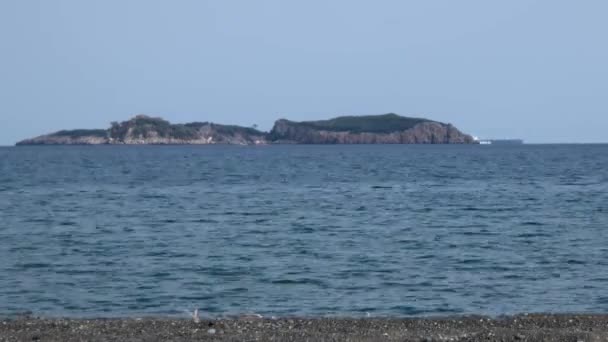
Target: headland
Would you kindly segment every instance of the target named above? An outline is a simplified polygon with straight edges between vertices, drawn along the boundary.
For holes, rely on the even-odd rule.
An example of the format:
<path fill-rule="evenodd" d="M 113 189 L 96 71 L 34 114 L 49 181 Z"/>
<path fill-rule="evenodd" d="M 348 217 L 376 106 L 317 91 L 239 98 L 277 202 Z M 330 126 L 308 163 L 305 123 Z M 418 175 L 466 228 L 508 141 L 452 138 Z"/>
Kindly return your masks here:
<path fill-rule="evenodd" d="M 252 127 L 219 124 L 208 122 L 196 122 L 181 124 L 173 124 L 161 118 L 138 115 L 127 121 L 111 123 L 111 127 L 107 129 L 86 129 L 64 130 L 20 141 L 16 145 L 118 145 L 122 144 L 133 145 L 198 145 L 221 144 L 244 145 L 291 144 L 472 144 L 477 143 L 471 136 L 462 132 L 450 124 L 419 118 L 404 117 L 391 113 L 382 115 L 352 116 L 344 116 L 326 120 L 297 122 L 284 119 L 277 120 L 270 132 L 264 132 Z"/>

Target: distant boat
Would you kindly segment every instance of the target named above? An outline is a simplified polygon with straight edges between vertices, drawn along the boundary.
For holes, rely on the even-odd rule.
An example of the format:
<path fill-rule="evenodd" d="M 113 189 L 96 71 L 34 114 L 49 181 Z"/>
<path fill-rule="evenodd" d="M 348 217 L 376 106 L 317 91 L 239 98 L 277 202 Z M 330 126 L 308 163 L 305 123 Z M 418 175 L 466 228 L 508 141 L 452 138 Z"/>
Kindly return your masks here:
<path fill-rule="evenodd" d="M 521 145 L 525 142 L 521 139 L 485 139 L 483 140 L 477 140 L 480 145 Z"/>

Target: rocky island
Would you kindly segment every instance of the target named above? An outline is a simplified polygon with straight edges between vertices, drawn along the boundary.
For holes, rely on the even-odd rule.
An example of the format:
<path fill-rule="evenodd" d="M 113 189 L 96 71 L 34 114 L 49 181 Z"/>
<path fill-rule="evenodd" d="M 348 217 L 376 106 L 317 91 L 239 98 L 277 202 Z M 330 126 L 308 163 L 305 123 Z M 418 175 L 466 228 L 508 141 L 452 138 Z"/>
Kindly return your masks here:
<path fill-rule="evenodd" d="M 263 132 L 254 128 L 205 122 L 195 122 L 183 124 L 173 124 L 161 118 L 156 118 L 144 115 L 138 115 L 127 121 L 112 123 L 109 129 L 87 129 L 65 130 L 20 141 L 16 145 L 72 145 L 137 144 L 232 144 L 243 145 L 288 144 L 467 144 L 476 143 L 473 137 L 460 131 L 452 125 L 426 119 L 405 117 L 393 113 L 381 115 L 355 116 L 344 116 L 326 120 L 297 122 L 284 119 L 277 120 L 270 132 Z"/>

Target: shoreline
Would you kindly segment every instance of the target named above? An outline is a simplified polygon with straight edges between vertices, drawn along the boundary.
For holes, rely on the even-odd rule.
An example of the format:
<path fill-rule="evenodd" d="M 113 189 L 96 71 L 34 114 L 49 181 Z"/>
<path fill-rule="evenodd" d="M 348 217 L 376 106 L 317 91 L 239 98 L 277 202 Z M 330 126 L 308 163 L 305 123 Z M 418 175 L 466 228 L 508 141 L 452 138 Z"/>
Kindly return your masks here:
<path fill-rule="evenodd" d="M 524 314 L 504 317 L 468 316 L 405 318 L 284 318 L 273 319 L 251 316 L 223 319 L 202 319 L 197 323 L 190 319 L 158 318 L 114 318 L 74 319 L 19 317 L 0 320 L 0 341 L 151 341 L 346 341 L 534 341 L 608 341 L 608 314 Z"/>

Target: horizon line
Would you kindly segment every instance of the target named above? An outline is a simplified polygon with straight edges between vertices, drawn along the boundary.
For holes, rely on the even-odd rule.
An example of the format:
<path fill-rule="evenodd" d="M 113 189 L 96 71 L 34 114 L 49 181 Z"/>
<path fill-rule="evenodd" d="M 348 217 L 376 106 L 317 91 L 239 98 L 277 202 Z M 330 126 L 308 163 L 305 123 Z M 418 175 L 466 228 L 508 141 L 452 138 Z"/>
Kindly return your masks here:
<path fill-rule="evenodd" d="M 501 146 L 511 146 L 534 145 L 608 145 L 608 141 L 604 142 L 526 142 L 525 139 L 523 144 L 515 145 L 498 145 Z M 178 144 L 144 144 L 140 145 L 132 144 L 120 144 L 116 145 L 108 144 L 88 145 L 84 144 L 67 145 L 63 144 L 50 144 L 46 145 L 29 145 L 34 147 L 47 146 L 119 146 L 200 146 L 198 145 L 190 145 L 186 144 L 182 145 Z M 337 144 L 340 145 L 349 145 L 353 146 L 370 145 L 388 145 L 393 146 L 402 145 L 406 146 L 411 145 L 425 146 L 442 145 L 453 145 L 462 146 L 459 144 Z M 4 145 L 0 144 L 0 148 L 14 147 L 18 147 L 16 142 L 11 145 Z M 296 146 L 309 145 L 317 145 L 321 146 L 326 145 L 332 145 L 330 144 L 293 144 Z M 488 140 L 523 140 L 521 139 L 485 139 Z M 230 144 L 212 144 L 204 146 L 217 146 L 228 145 Z M 472 145 L 476 146 L 480 144 L 467 144 L 467 146 Z M 482 145 L 486 147 L 497 145 Z M 274 144 L 263 145 L 266 146 L 273 146 Z M 22 148 L 24 146 L 18 146 Z"/>

